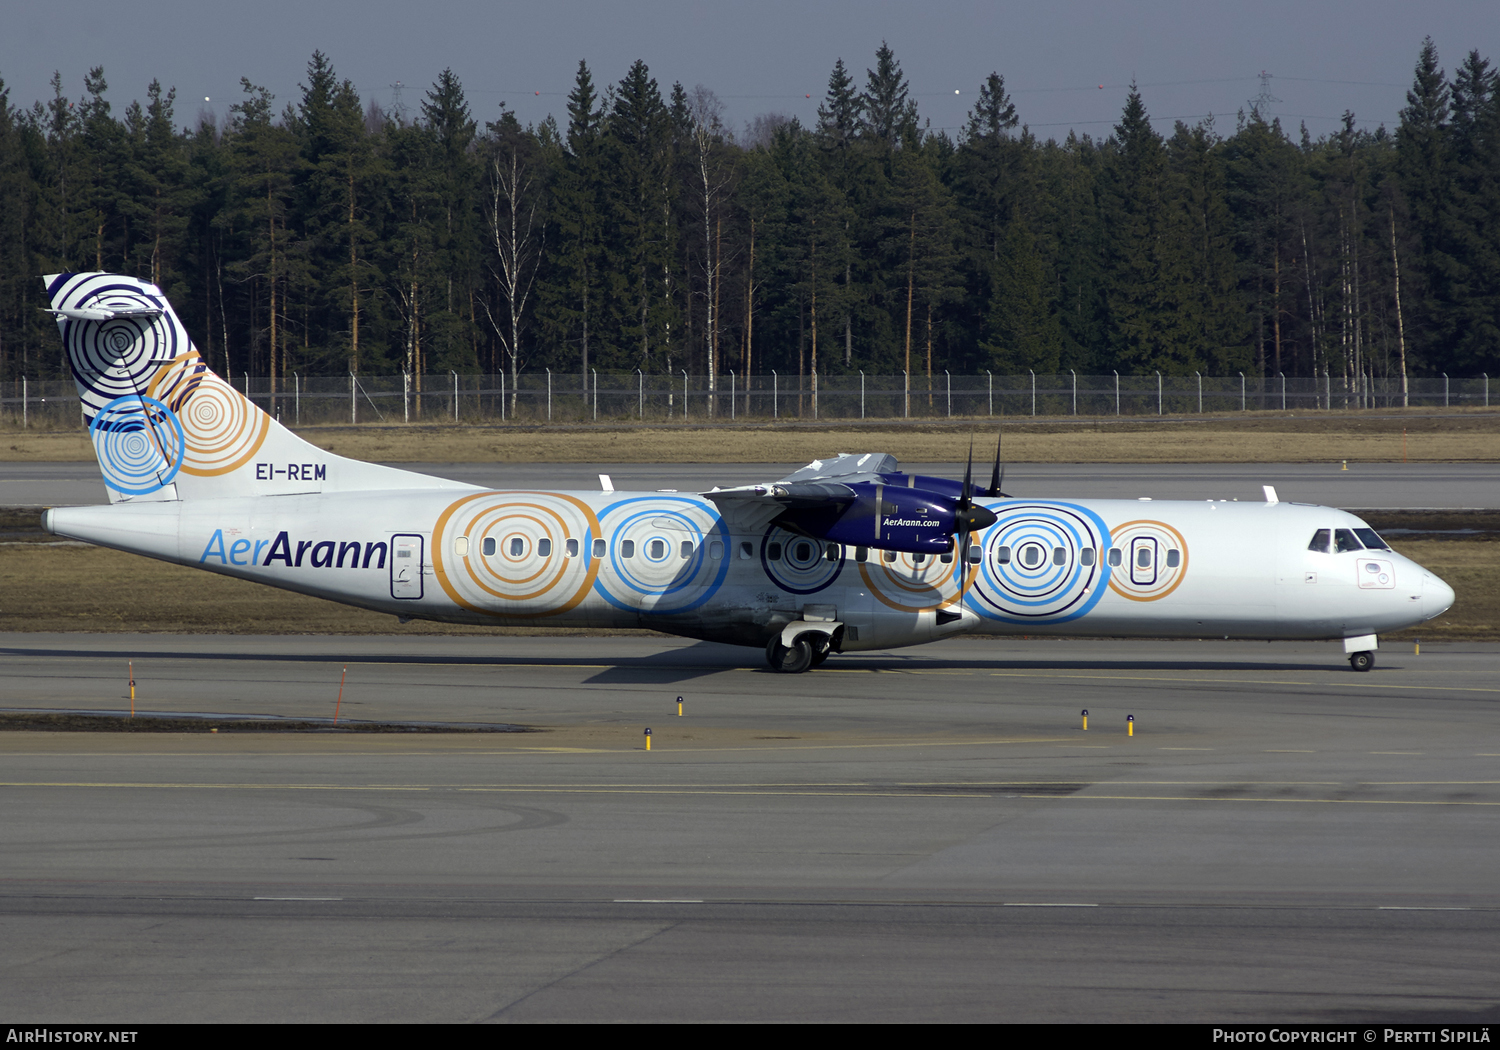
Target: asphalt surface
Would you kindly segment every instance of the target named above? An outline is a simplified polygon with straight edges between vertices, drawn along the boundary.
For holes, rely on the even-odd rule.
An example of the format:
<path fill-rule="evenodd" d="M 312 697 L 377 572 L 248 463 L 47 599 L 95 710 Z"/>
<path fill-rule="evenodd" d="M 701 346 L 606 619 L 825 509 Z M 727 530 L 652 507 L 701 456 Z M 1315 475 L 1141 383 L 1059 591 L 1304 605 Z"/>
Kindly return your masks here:
<path fill-rule="evenodd" d="M 1500 468 L 1493 464 L 1349 464 L 1322 464 L 1013 464 L 1006 466 L 1005 490 L 1013 495 L 1044 498 L 1263 499 L 1262 485 L 1274 485 L 1281 499 L 1356 509 L 1500 509 Z M 688 491 L 775 480 L 805 464 L 560 464 L 550 463 L 518 464 L 428 463 L 391 465 L 485 486 L 501 488 L 598 488 L 600 472 L 610 474 L 616 488 L 640 490 L 673 489 Z M 107 502 L 107 495 L 95 463 L 0 463 L 0 506 L 72 506 Z M 965 463 L 909 464 L 904 469 L 958 479 L 964 475 Z M 975 464 L 976 481 L 987 484 L 991 465 L 985 460 Z"/>
<path fill-rule="evenodd" d="M 331 717 L 346 664 L 340 718 L 533 725 L 543 731 L 516 734 L 0 733 L 0 1000 L 25 1021 L 943 1020 L 1460 1022 L 1500 1020 L 1500 645 L 1454 644 L 1382 650 L 1374 673 L 1351 673 L 1337 644 L 955 640 L 913 650 L 841 656 L 805 676 L 771 676 L 755 651 L 650 638 L 353 638 L 0 634 L 0 709 L 127 711 L 130 661 L 139 712 Z"/>

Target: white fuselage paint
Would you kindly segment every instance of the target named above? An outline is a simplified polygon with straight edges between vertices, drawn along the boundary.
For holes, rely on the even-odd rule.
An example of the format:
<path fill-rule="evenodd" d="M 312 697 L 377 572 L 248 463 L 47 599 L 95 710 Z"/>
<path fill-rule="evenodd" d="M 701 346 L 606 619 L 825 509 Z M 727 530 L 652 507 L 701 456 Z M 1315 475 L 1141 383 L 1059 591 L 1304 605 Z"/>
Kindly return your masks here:
<path fill-rule="evenodd" d="M 985 500 L 998 522 L 971 538 L 979 563 L 883 552 L 806 539 L 773 527 L 738 531 L 707 497 L 669 493 L 493 491 L 456 485 L 436 490 L 346 492 L 139 503 L 51 510 L 47 528 L 60 535 L 405 617 L 475 624 L 648 627 L 690 637 L 761 646 L 780 626 L 805 617 L 843 622 L 843 651 L 898 647 L 959 633 L 1320 639 L 1374 635 L 1414 625 L 1449 608 L 1452 589 L 1419 565 L 1389 550 L 1323 553 L 1307 549 L 1315 530 L 1365 527 L 1354 515 L 1324 507 L 1284 503 Z"/>

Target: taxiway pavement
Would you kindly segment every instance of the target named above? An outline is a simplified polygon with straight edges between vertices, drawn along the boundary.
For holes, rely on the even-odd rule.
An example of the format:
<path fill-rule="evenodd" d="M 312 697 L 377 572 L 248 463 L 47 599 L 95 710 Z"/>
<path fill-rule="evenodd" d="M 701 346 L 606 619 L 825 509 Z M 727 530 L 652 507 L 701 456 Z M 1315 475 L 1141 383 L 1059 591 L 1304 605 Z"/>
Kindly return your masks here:
<path fill-rule="evenodd" d="M 842 656 L 802 677 L 769 674 L 756 651 L 646 637 L 357 638 L 14 634 L 0 636 L 0 709 L 125 710 L 127 661 L 134 661 L 140 711 L 328 717 L 345 664 L 344 718 L 521 724 L 544 731 L 501 735 L 0 733 L 0 990 L 12 1016 L 30 1021 L 297 1020 L 893 1020 L 1494 1021 L 1500 1017 L 1500 645 L 1454 644 L 1382 650 L 1374 673 L 1352 673 L 1336 644 L 955 640 L 912 650 Z"/>

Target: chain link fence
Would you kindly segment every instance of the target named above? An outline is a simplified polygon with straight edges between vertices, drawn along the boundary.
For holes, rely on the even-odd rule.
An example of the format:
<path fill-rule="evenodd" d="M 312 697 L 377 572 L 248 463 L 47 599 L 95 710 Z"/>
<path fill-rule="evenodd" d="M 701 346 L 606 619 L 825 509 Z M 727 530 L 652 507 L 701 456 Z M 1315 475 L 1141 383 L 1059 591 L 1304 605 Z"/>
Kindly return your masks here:
<path fill-rule="evenodd" d="M 906 419 L 1055 416 L 1136 416 L 1266 410 L 1344 410 L 1411 407 L 1430 408 L 1490 407 L 1489 376 L 1409 379 L 1404 392 L 1400 379 L 1320 377 L 1057 375 L 938 374 L 932 377 L 877 374 L 716 376 L 631 373 L 528 373 L 518 376 L 449 374 L 426 375 L 351 375 L 340 377 L 230 377 L 235 388 L 288 426 L 409 423 L 548 423 L 621 422 Z M 20 380 L 0 384 L 0 422 L 17 427 L 60 428 L 82 423 L 79 400 L 72 380 Z"/>

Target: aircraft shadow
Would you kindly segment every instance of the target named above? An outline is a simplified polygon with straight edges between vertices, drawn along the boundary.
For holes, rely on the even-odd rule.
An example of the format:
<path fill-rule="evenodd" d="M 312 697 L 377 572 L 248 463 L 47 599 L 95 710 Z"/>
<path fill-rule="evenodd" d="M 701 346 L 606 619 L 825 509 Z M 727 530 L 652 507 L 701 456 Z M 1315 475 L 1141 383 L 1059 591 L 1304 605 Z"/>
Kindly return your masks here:
<path fill-rule="evenodd" d="M 1074 672 L 1083 674 L 1107 672 L 1283 672 L 1349 674 L 1346 663 L 1334 651 L 1326 658 L 1259 661 L 1207 658 L 1162 659 L 1125 656 L 1079 659 L 1064 655 L 955 657 L 950 655 L 880 651 L 832 656 L 827 666 L 845 671 L 856 670 L 875 673 L 970 672 Z M 600 662 L 597 657 L 537 654 L 509 655 L 388 653 L 375 656 L 358 653 L 283 653 L 194 650 L 106 650 L 57 647 L 0 647 L 0 656 L 89 660 L 93 659 L 316 664 L 354 663 L 411 666 L 545 666 L 563 668 Z M 672 684 L 739 668 L 772 674 L 760 649 L 699 641 L 668 651 L 606 661 L 611 665 L 585 680 L 588 684 Z"/>

